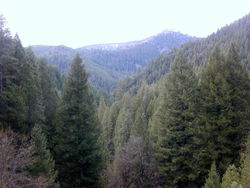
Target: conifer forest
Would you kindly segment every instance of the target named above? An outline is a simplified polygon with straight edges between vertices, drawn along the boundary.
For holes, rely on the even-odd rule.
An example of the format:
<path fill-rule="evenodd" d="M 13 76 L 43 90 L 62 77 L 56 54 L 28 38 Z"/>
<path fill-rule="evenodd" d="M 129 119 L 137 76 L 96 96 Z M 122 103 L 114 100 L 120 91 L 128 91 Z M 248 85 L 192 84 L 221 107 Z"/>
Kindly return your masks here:
<path fill-rule="evenodd" d="M 94 46 L 87 48 L 72 49 L 65 46 L 37 46 L 23 47 L 20 37 L 11 33 L 11 28 L 6 27 L 5 15 L 0 15 L 0 188 L 171 188 L 250 188 L 250 18 L 249 14 L 204 38 L 196 38 L 177 32 L 167 32 L 154 36 L 146 41 L 113 49 L 109 46 Z"/>

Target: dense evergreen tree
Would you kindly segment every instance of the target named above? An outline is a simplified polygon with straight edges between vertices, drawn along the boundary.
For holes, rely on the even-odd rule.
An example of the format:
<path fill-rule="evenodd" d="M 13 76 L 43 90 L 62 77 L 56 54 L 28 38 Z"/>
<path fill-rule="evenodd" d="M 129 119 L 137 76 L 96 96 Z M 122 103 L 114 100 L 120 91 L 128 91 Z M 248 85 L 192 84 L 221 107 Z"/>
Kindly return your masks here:
<path fill-rule="evenodd" d="M 131 130 L 131 133 L 133 136 L 140 137 L 146 141 L 147 142 L 149 142 L 149 130 L 148 123 L 149 119 L 152 115 L 151 111 L 152 109 L 151 103 L 154 97 L 154 94 L 152 90 L 149 86 L 144 83 L 140 89 L 138 93 L 133 99 L 133 103 L 135 111 L 134 124 Z"/>
<path fill-rule="evenodd" d="M 47 140 L 45 135 L 43 134 L 41 126 L 37 125 L 33 128 L 33 129 L 31 133 L 31 142 L 33 153 L 32 157 L 36 160 L 34 162 L 32 165 L 29 169 L 30 169 L 30 173 L 34 176 L 37 177 L 39 176 L 44 177 L 48 180 L 47 184 L 51 187 L 58 187 L 58 186 L 55 181 L 57 174 L 55 170 L 55 161 L 54 161 L 48 148 L 47 147 Z"/>
<path fill-rule="evenodd" d="M 26 116 L 25 115 L 25 109 L 24 96 L 22 90 L 21 68 L 20 59 L 14 56 L 15 55 L 14 50 L 15 52 L 15 45 L 17 41 L 11 38 L 9 32 L 4 27 L 4 22 L 1 17 L 0 22 L 0 49 L 1 47 L 0 54 L 0 87 L 1 91 L 0 100 L 0 127 L 4 128 L 9 127 L 17 131 L 23 132 L 26 129 L 24 124 Z"/>
<path fill-rule="evenodd" d="M 224 173 L 229 164 L 233 163 L 239 166 L 239 152 L 241 148 L 240 145 L 246 137 L 248 126 L 249 128 L 249 106 L 250 88 L 248 75 L 246 70 L 241 66 L 240 59 L 233 45 L 232 45 L 226 58 L 220 52 L 219 48 L 215 48 L 213 53 L 210 58 L 209 63 L 202 75 L 201 84 L 201 104 L 202 109 L 201 114 L 201 125 L 204 126 L 204 151 L 207 151 L 207 159 L 203 159 L 204 167 L 207 168 L 213 159 L 218 165 L 218 170 L 221 175 Z"/>
<path fill-rule="evenodd" d="M 205 38 L 184 43 L 180 48 L 183 49 L 185 55 L 187 56 L 190 63 L 195 71 L 200 74 L 207 63 L 210 55 L 217 44 L 220 47 L 223 53 L 227 53 L 228 49 L 229 49 L 232 42 L 234 43 L 239 52 L 241 58 L 244 65 L 248 65 L 247 66 L 248 71 L 250 68 L 249 64 L 250 60 L 249 30 L 250 26 L 250 12 L 249 14 L 229 25 L 222 28 L 216 32 Z M 133 78 L 129 77 L 121 82 L 119 86 L 120 93 L 124 93 L 129 91 L 133 95 L 137 93 L 143 82 L 147 81 L 147 84 L 151 84 L 156 82 L 162 79 L 169 71 L 169 67 L 171 63 L 178 54 L 178 49 L 175 48 L 165 55 L 161 55 L 151 61 L 143 70 L 132 77 Z"/>
<path fill-rule="evenodd" d="M 82 63 L 82 59 L 77 54 L 73 62 L 69 75 L 66 81 L 65 88 L 62 98 L 62 100 L 57 110 L 56 121 L 56 129 L 53 143 L 54 143 L 53 149 L 56 163 L 56 167 L 58 170 L 58 179 L 62 187 L 97 187 L 97 182 L 102 165 L 102 157 L 100 147 L 98 144 L 98 138 L 100 134 L 99 126 L 95 109 L 95 107 L 88 91 L 88 81 L 87 83 L 88 76 L 85 71 Z"/>
<path fill-rule="evenodd" d="M 38 63 L 37 59 L 34 55 L 30 48 L 26 49 L 25 48 L 24 54 L 25 52 L 25 57 L 19 60 L 19 64 L 21 65 L 20 72 L 21 89 L 23 97 L 23 99 L 25 107 L 24 111 L 25 115 L 25 126 L 23 126 L 23 128 L 26 133 L 30 133 L 35 124 L 40 123 L 43 121 L 44 117 L 44 108 L 41 91 L 40 82 L 39 83 L 40 74 L 38 68 Z M 15 49 L 15 51 L 22 51 L 21 42 L 17 40 L 18 45 L 14 45 L 21 49 Z M 17 53 L 20 57 L 21 52 Z"/>
<path fill-rule="evenodd" d="M 56 110 L 57 104 L 59 99 L 56 87 L 53 87 L 52 83 L 52 79 L 49 74 L 49 70 L 47 65 L 43 58 L 39 60 L 39 65 L 38 70 L 40 75 L 39 76 L 39 82 L 41 94 L 42 105 L 44 113 L 43 118 L 40 123 L 42 126 L 44 133 L 46 136 L 48 143 L 48 147 L 51 148 L 52 146 L 52 138 L 55 131 L 55 129 L 53 125 L 53 121 L 55 117 Z"/>
<path fill-rule="evenodd" d="M 195 181 L 198 176 L 195 166 L 196 161 L 193 157 L 194 153 L 193 147 L 195 138 L 194 134 L 197 128 L 196 129 L 195 115 L 197 102 L 197 90 L 198 82 L 191 68 L 188 64 L 186 57 L 180 52 L 171 66 L 171 68 L 167 78 L 166 89 L 163 98 L 162 104 L 155 116 L 155 121 L 154 126 L 159 127 L 159 131 L 155 154 L 158 161 L 159 172 L 165 187 L 169 186 L 176 187 L 195 187 Z"/>
<path fill-rule="evenodd" d="M 120 84 L 114 95 L 117 100 L 113 103 L 113 96 L 88 85 L 88 76 L 85 71 L 80 57 L 76 55 L 66 83 L 55 67 L 47 66 L 44 59 L 37 59 L 30 48 L 24 49 L 18 36 L 12 37 L 6 28 L 4 18 L 0 15 L 0 125 L 1 138 L 0 156 L 2 161 L 0 165 L 1 183 L 8 184 L 15 188 L 21 183 L 30 183 L 35 186 L 54 187 L 58 186 L 55 182 L 56 174 L 55 165 L 59 173 L 58 178 L 62 187 L 99 187 L 98 180 L 105 159 L 107 169 L 101 178 L 106 187 L 155 187 L 159 185 L 158 173 L 165 187 L 200 187 L 205 183 L 205 188 L 226 187 L 249 187 L 249 137 L 245 151 L 246 137 L 249 131 L 249 102 L 250 95 L 249 64 L 249 15 L 243 19 L 218 31 L 207 38 L 184 44 L 182 54 L 175 49 L 165 56 L 161 55 L 150 63 L 147 68 L 139 72 L 134 78 L 130 77 Z M 97 62 L 87 63 L 92 73 L 97 72 L 90 76 L 93 84 L 106 90 L 111 91 L 118 80 L 129 74 L 123 71 L 135 71 L 136 67 L 129 62 L 113 66 L 117 59 L 104 63 L 115 72 L 106 69 Z M 73 50 L 59 47 L 66 54 L 59 54 L 55 61 L 60 63 L 60 69 L 68 69 L 66 63 L 73 58 L 72 54 Z M 133 56 L 127 58 L 118 53 L 118 59 L 130 61 L 134 56 L 139 56 L 134 62 L 142 63 L 146 61 L 135 51 L 126 51 Z M 113 52 L 101 52 L 95 49 L 96 60 L 108 59 Z M 209 56 L 216 43 L 221 47 L 222 52 L 228 52 L 227 56 L 222 55 L 219 48 L 215 48 L 209 59 Z M 200 79 L 200 89 L 193 69 Z M 239 163 L 240 151 L 242 155 L 242 167 Z M 13 176 L 20 181 L 13 184 Z M 52 157 L 48 148 L 52 150 L 55 161 Z M 94 103 L 100 106 L 96 112 Z M 85 51 L 82 55 L 92 56 Z M 229 45 L 231 41 L 235 41 L 235 45 Z M 158 169 L 156 168 L 155 157 L 158 163 Z M 61 96 L 60 105 L 56 104 Z M 220 186 L 220 174 L 223 178 Z M 184 57 L 183 53 L 188 56 L 188 60 Z M 191 64 L 192 70 L 187 62 Z"/>
<path fill-rule="evenodd" d="M 115 135 L 114 139 L 115 143 L 115 148 L 117 149 L 119 148 L 128 142 L 131 134 L 131 129 L 133 125 L 133 114 L 134 116 L 132 105 L 132 99 L 129 93 L 128 93 L 124 95 L 122 102 L 123 102 L 122 107 L 119 112 L 119 114 L 116 121 L 115 130 Z"/>
<path fill-rule="evenodd" d="M 29 133 L 34 125 L 40 121 L 43 117 L 43 109 L 40 92 L 40 86 L 38 81 L 39 75 L 37 68 L 37 64 L 36 59 L 32 52 L 23 48 L 20 39 L 16 34 L 15 39 L 11 37 L 9 32 L 5 28 L 1 28 L 0 36 L 2 43 L 1 42 L 0 69 L 1 74 L 0 77 L 1 92 L 0 109 L 0 126 L 4 128 L 9 127 L 16 131 L 24 133 Z M 1 27 L 5 27 L 1 20 Z"/>
<path fill-rule="evenodd" d="M 108 124 L 107 133 L 107 138 L 108 136 L 107 145 L 108 149 L 110 158 L 110 160 L 113 160 L 115 152 L 115 132 L 116 122 L 119 112 L 119 104 L 116 102 L 114 102 L 110 108 L 108 116 L 108 121 L 107 126 Z"/>

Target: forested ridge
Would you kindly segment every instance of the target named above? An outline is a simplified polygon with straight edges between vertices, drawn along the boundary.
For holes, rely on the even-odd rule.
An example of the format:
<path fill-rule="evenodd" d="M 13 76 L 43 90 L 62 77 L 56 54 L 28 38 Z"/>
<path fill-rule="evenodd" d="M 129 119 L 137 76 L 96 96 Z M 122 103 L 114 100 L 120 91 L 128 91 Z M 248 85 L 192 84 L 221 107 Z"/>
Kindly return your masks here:
<path fill-rule="evenodd" d="M 76 54 L 72 61 L 70 70 L 67 76 L 62 76 L 57 69 L 47 64 L 45 59 L 36 57 L 30 48 L 24 48 L 18 36 L 12 37 L 10 32 L 5 26 L 4 17 L 0 17 L 0 188 L 15 187 L 69 187 L 146 188 L 152 187 L 183 188 L 250 188 L 250 137 L 249 133 L 250 113 L 249 39 L 250 29 L 249 24 L 250 14 L 241 19 L 219 30 L 206 38 L 188 42 L 164 55 L 160 55 L 141 71 L 132 77 L 121 82 L 112 95 L 98 90 L 88 82 L 89 76 L 85 69 L 85 61 L 80 54 Z"/>
<path fill-rule="evenodd" d="M 90 83 L 96 87 L 105 91 L 112 92 L 117 87 L 119 80 L 123 80 L 128 76 L 130 76 L 147 65 L 151 59 L 156 57 L 160 54 L 164 54 L 168 52 L 173 48 L 179 46 L 187 41 L 196 39 L 197 38 L 171 31 L 166 31 L 159 34 L 140 41 L 137 41 L 125 43 L 111 44 L 95 45 L 74 49 L 64 46 L 32 46 L 33 51 L 37 56 L 45 58 L 48 63 L 57 67 L 58 67 L 60 73 L 64 74 L 68 73 L 74 56 L 77 52 L 83 58 L 87 72 L 89 72 L 89 77 Z"/>
<path fill-rule="evenodd" d="M 250 18 L 249 14 L 242 18 L 243 19 L 238 20 L 231 24 L 220 29 L 206 38 L 192 41 L 186 43 L 179 47 L 183 50 L 183 52 L 187 57 L 189 62 L 197 74 L 200 74 L 203 67 L 207 64 L 209 56 L 216 45 L 221 49 L 223 53 L 226 53 L 230 47 L 230 44 L 233 43 L 236 47 L 243 63 L 249 70 L 249 65 L 250 57 L 249 53 L 250 47 L 249 37 L 250 27 Z M 119 86 L 122 91 L 130 90 L 132 93 L 136 93 L 142 82 L 146 81 L 147 84 L 151 84 L 161 79 L 169 70 L 170 64 L 174 59 L 178 53 L 178 49 L 173 49 L 165 56 L 159 56 L 151 61 L 151 63 L 144 69 L 131 78 L 131 77 L 121 82 Z"/>

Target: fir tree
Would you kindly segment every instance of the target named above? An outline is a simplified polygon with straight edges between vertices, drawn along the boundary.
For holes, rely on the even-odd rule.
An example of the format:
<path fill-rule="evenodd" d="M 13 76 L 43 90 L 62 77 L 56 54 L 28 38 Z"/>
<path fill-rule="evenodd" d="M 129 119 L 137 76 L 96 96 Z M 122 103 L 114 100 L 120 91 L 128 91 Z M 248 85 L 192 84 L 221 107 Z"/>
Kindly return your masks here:
<path fill-rule="evenodd" d="M 53 88 L 51 79 L 48 72 L 48 68 L 44 59 L 40 59 L 39 62 L 39 75 L 40 73 L 39 80 L 39 85 L 40 85 L 42 105 L 44 109 L 44 116 L 42 124 L 42 127 L 47 138 L 48 142 L 48 146 L 50 149 L 52 144 L 51 142 L 54 132 L 55 132 L 53 124 L 53 121 L 55 117 L 56 110 L 57 104 L 59 99 L 58 98 L 57 91 Z"/>
<path fill-rule="evenodd" d="M 155 115 L 153 125 L 159 127 L 159 133 L 156 145 L 156 152 L 155 154 L 158 161 L 158 166 L 160 175 L 165 186 L 182 187 L 195 187 L 194 183 L 198 175 L 196 171 L 196 163 L 193 157 L 194 151 L 193 147 L 194 143 L 194 134 L 196 127 L 195 118 L 197 94 L 197 80 L 192 70 L 187 61 L 186 57 L 180 52 L 171 67 L 167 80 L 163 104 Z"/>
<path fill-rule="evenodd" d="M 22 91 L 21 72 L 21 67 L 20 60 L 14 56 L 14 53 L 17 41 L 13 40 L 9 35 L 9 32 L 4 29 L 5 28 L 0 28 L 0 48 L 1 48 L 0 53 L 0 82 L 1 86 L 0 97 L 0 128 L 4 128 L 9 127 L 16 131 L 22 132 L 26 131 L 26 127 L 24 127 L 25 123 L 25 109 L 24 96 Z M 0 23 L 0 27 L 4 27 L 3 23 Z M 21 51 L 24 49 L 18 49 Z M 1 18 L 0 21 L 1 22 Z"/>
<path fill-rule="evenodd" d="M 22 78 L 22 88 L 24 95 L 25 108 L 26 116 L 25 123 L 27 126 L 27 130 L 25 131 L 30 133 L 33 127 L 37 124 L 41 124 L 44 120 L 44 107 L 40 82 L 39 65 L 37 59 L 30 48 L 27 48 L 25 52 L 26 56 L 25 57 L 25 61 L 22 66 L 22 73 L 21 71 Z"/>
<path fill-rule="evenodd" d="M 117 119 L 119 112 L 119 104 L 116 102 L 114 102 L 110 108 L 108 117 L 108 121 L 107 126 L 108 124 L 107 133 L 108 138 L 107 142 L 107 146 L 109 151 L 110 160 L 112 161 L 115 153 L 115 128 Z"/>
<path fill-rule="evenodd" d="M 32 156 L 35 161 L 30 169 L 30 173 L 34 176 L 38 177 L 39 176 L 45 177 L 48 181 L 48 185 L 50 185 L 50 187 L 55 187 L 59 186 L 55 183 L 56 175 L 57 177 L 57 173 L 55 170 L 55 163 L 49 150 L 47 147 L 47 140 L 45 135 L 43 134 L 42 129 L 39 125 L 36 125 L 33 129 L 31 133 L 31 143 L 33 151 L 33 156 Z"/>
<path fill-rule="evenodd" d="M 218 165 L 218 170 L 221 175 L 224 173 L 229 164 L 233 163 L 237 165 L 239 164 L 239 152 L 241 148 L 240 145 L 244 140 L 247 131 L 249 119 L 248 112 L 249 114 L 249 104 L 250 90 L 249 79 L 247 73 L 243 68 L 240 62 L 240 59 L 233 45 L 232 45 L 226 58 L 220 52 L 219 48 L 215 48 L 210 58 L 209 63 L 202 75 L 201 84 L 201 114 L 200 123 L 204 128 L 204 146 L 203 150 L 208 152 L 206 158 L 203 158 L 204 168 L 208 168 L 212 160 L 215 160 Z"/>
<path fill-rule="evenodd" d="M 57 110 L 56 119 L 56 129 L 53 144 L 54 144 L 53 148 L 56 162 L 56 166 L 58 170 L 58 179 L 62 187 L 97 187 L 97 182 L 102 165 L 102 157 L 100 147 L 98 144 L 98 140 L 100 133 L 95 107 L 93 104 L 92 98 L 89 94 L 88 89 L 88 81 L 87 83 L 88 76 L 84 69 L 84 65 L 82 64 L 82 60 L 77 54 L 72 64 L 70 73 L 66 81 L 65 90 L 62 97 L 62 100 Z"/>
<path fill-rule="evenodd" d="M 234 182 L 235 182 L 239 183 L 240 181 L 240 175 L 237 168 L 236 169 L 235 165 L 230 165 L 227 169 L 222 178 L 221 188 L 226 188 L 230 187 L 233 183 Z"/>
<path fill-rule="evenodd" d="M 125 145 L 129 140 L 131 133 L 131 128 L 133 124 L 133 117 L 134 113 L 133 113 L 131 105 L 132 103 L 131 97 L 129 93 L 126 93 L 123 98 L 122 102 L 123 102 L 122 108 L 120 109 L 119 114 L 116 121 L 115 130 L 115 139 L 114 137 L 115 143 L 115 147 L 116 149 L 120 147 Z"/>
<path fill-rule="evenodd" d="M 206 178 L 205 186 L 204 184 L 203 188 L 220 188 L 220 178 L 216 170 L 216 165 L 214 161 L 211 166 L 211 167 L 207 180 Z"/>

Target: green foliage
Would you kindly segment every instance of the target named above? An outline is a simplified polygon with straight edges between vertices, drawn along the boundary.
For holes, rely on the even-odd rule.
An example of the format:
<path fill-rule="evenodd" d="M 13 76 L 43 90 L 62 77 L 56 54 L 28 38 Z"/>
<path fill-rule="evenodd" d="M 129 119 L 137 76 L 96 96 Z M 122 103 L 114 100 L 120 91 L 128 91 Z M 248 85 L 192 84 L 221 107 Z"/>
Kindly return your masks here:
<path fill-rule="evenodd" d="M 217 44 L 221 48 L 223 53 L 227 53 L 230 47 L 231 43 L 234 43 L 239 52 L 241 58 L 244 65 L 246 65 L 248 70 L 249 70 L 250 55 L 249 42 L 250 14 L 229 25 L 222 28 L 215 33 L 212 34 L 206 38 L 192 41 L 184 43 L 180 48 L 182 49 L 188 60 L 195 71 L 200 74 L 202 70 L 207 63 L 210 55 Z M 178 50 L 174 48 L 165 56 L 161 55 L 156 58 L 149 63 L 147 67 L 140 72 L 139 72 L 134 76 L 132 78 L 130 77 L 120 83 L 119 86 L 122 94 L 128 91 L 132 94 L 135 95 L 141 86 L 143 82 L 147 81 L 147 84 L 151 84 L 156 82 L 162 79 L 169 70 L 170 64 L 174 60 L 178 53 Z"/>
<path fill-rule="evenodd" d="M 25 131 L 24 125 L 25 119 L 25 107 L 24 96 L 22 91 L 23 83 L 21 83 L 21 67 L 19 59 L 18 59 L 11 54 L 15 41 L 7 36 L 6 37 L 4 33 L 0 33 L 0 34 L 4 36 L 0 36 L 1 39 L 7 38 L 11 45 L 7 46 L 9 48 L 4 50 L 5 54 L 0 55 L 1 79 L 1 85 L 0 116 L 0 124 L 2 128 L 10 127 L 15 130 L 17 130 L 21 132 Z M 4 48 L 5 47 L 3 44 L 0 48 Z"/>
<path fill-rule="evenodd" d="M 56 123 L 55 134 L 53 138 L 53 148 L 56 164 L 58 171 L 58 179 L 62 187 L 96 187 L 102 166 L 102 156 L 100 147 L 97 142 L 100 135 L 100 130 L 93 101 L 88 91 L 88 81 L 87 83 L 88 76 L 85 71 L 81 59 L 78 54 L 74 59 L 70 72 L 65 84 L 65 89 L 63 93 L 62 100 L 58 107 L 57 111 L 55 125 Z"/>
<path fill-rule="evenodd" d="M 146 66 L 151 60 L 151 59 L 156 57 L 160 54 L 167 53 L 171 49 L 179 46 L 185 42 L 195 38 L 175 32 L 170 32 L 166 34 L 162 33 L 154 37 L 148 42 L 134 42 L 126 44 L 121 44 L 121 46 L 116 49 L 111 48 L 114 45 L 95 46 L 83 48 L 74 49 L 63 46 L 57 46 L 53 47 L 49 46 L 33 46 L 32 48 L 36 54 L 40 57 L 44 57 L 49 64 L 59 67 L 58 68 L 61 74 L 67 74 L 69 71 L 71 62 L 72 62 L 75 53 L 79 53 L 82 58 L 86 61 L 86 69 L 90 74 L 90 83 L 97 88 L 109 92 L 113 91 L 117 86 L 120 80 L 124 79 L 128 76 L 130 76 L 136 72 L 138 68 Z"/>
<path fill-rule="evenodd" d="M 133 110 L 131 106 L 132 102 L 131 97 L 128 93 L 124 95 L 122 108 L 120 109 L 119 114 L 116 121 L 115 130 L 115 138 L 114 136 L 115 144 L 115 148 L 118 148 L 122 146 L 128 142 L 131 134 L 131 128 L 133 124 L 133 114 L 134 116 Z"/>
<path fill-rule="evenodd" d="M 249 119 L 249 110 L 250 84 L 247 72 L 242 66 L 240 62 L 240 59 L 233 45 L 232 45 L 226 58 L 221 53 L 219 48 L 215 48 L 213 53 L 210 58 L 208 65 L 202 74 L 201 83 L 201 114 L 200 123 L 204 128 L 204 150 L 208 151 L 207 159 L 203 159 L 204 166 L 208 166 L 212 160 L 216 160 L 219 172 L 222 176 L 229 164 L 233 163 L 239 165 L 239 152 L 241 148 L 240 145 L 246 137 Z"/>
<path fill-rule="evenodd" d="M 119 112 L 119 104 L 115 102 L 114 102 L 111 107 L 110 106 L 109 113 L 106 115 L 108 116 L 107 129 L 107 147 L 109 151 L 109 156 L 110 160 L 114 160 L 113 159 L 115 152 L 115 132 L 116 122 Z"/>
<path fill-rule="evenodd" d="M 243 188 L 242 185 L 238 184 L 237 182 L 233 182 L 231 186 L 229 187 L 232 188 Z"/>
<path fill-rule="evenodd" d="M 50 78 L 48 67 L 46 63 L 42 58 L 39 62 L 39 68 L 38 70 L 40 74 L 39 80 L 40 82 L 40 86 L 42 101 L 43 106 L 44 110 L 44 117 L 43 122 L 44 128 L 46 132 L 46 136 L 47 136 L 50 141 L 51 139 L 51 138 L 53 130 L 51 130 L 52 128 L 52 123 L 54 119 L 57 105 L 59 98 L 56 90 L 54 86 L 53 88 L 51 77 Z"/>
<path fill-rule="evenodd" d="M 214 161 L 211 166 L 210 173 L 209 171 L 208 178 L 207 178 L 205 183 L 203 187 L 204 188 L 220 188 L 220 178 L 216 170 L 216 165 Z"/>
<path fill-rule="evenodd" d="M 103 187 L 104 183 L 108 187 L 155 187 L 161 184 L 167 187 L 201 187 L 204 183 L 205 177 L 209 175 L 204 187 L 220 187 L 219 177 L 216 170 L 216 164 L 220 175 L 224 174 L 222 180 L 221 187 L 249 187 L 249 137 L 246 149 L 243 147 L 249 130 L 250 83 L 249 76 L 249 42 L 248 38 L 249 14 L 242 19 L 220 30 L 207 38 L 187 43 L 182 46 L 182 54 L 176 48 L 165 56 L 161 55 L 150 63 L 148 67 L 131 77 L 138 67 L 142 67 L 149 63 L 149 59 L 160 54 L 156 46 L 160 45 L 162 38 L 157 37 L 146 43 L 139 44 L 132 48 L 122 47 L 118 49 L 100 50 L 100 46 L 89 49 L 72 49 L 65 47 L 35 48 L 38 54 L 45 54 L 45 59 L 58 67 L 66 75 L 76 50 L 81 54 L 75 57 L 66 82 L 55 67 L 47 66 L 45 60 L 36 58 L 30 48 L 24 49 L 18 36 L 11 37 L 9 30 L 4 27 L 5 20 L 0 16 L 0 129 L 12 129 L 16 132 L 23 133 L 32 138 L 24 149 L 30 155 L 28 168 L 33 177 L 24 170 L 13 171 L 10 167 L 4 169 L 8 175 L 20 175 L 31 178 L 30 180 L 44 182 L 43 187 L 58 186 L 55 182 L 56 174 L 55 165 L 58 172 L 58 179 L 62 187 Z M 27 161 L 23 161 L 22 152 L 15 149 L 22 148 L 22 143 L 15 143 L 14 148 L 9 141 L 4 152 L 13 152 L 9 158 L 16 164 L 14 159 L 18 159 L 21 166 L 27 167 Z M 86 59 L 86 68 L 90 73 L 90 81 L 96 88 L 88 84 L 88 76 L 84 69 L 80 55 Z M 112 95 L 105 91 L 112 91 L 117 84 L 119 79 L 124 79 L 126 75 L 130 77 L 122 82 L 114 93 L 115 102 Z M 242 171 L 239 162 L 239 151 L 243 151 Z M 107 168 L 105 173 L 101 174 L 104 162 Z M 55 160 L 55 164 L 53 159 L 48 148 L 52 149 Z M 2 146 L 0 157 L 7 157 L 3 153 Z M 7 166 L 4 161 L 0 167 Z M 216 43 L 220 48 L 214 49 Z M 198 74 L 199 82 L 194 73 Z M 100 108 L 96 110 L 95 103 Z M 229 45 L 233 41 L 235 45 Z M 29 147 L 30 142 L 33 147 Z M 157 169 L 155 156 L 157 160 Z"/>
<path fill-rule="evenodd" d="M 236 169 L 235 165 L 230 165 L 227 169 L 222 178 L 221 188 L 226 188 L 230 187 L 233 183 L 234 182 L 238 182 L 239 184 L 240 180 L 240 175 L 237 168 Z"/>
<path fill-rule="evenodd" d="M 0 21 L 0 103 L 0 129 L 15 130 L 17 137 L 19 137 L 17 133 L 23 133 L 22 137 L 31 136 L 29 142 L 22 143 L 22 140 L 11 143 L 14 139 L 10 141 L 9 145 L 6 145 L 13 154 L 12 158 L 16 160 L 12 167 L 8 167 L 13 176 L 21 175 L 25 175 L 22 180 L 17 178 L 13 178 L 9 180 L 16 179 L 17 183 L 23 182 L 28 183 L 33 186 L 43 186 L 48 187 L 49 184 L 54 187 L 56 186 L 55 182 L 56 175 L 54 161 L 50 154 L 50 152 L 47 148 L 46 136 L 42 133 L 41 128 L 34 125 L 44 123 L 45 127 L 50 127 L 54 118 L 55 111 L 57 103 L 57 94 L 51 83 L 46 63 L 38 60 L 30 49 L 24 49 L 18 36 L 16 35 L 13 39 L 10 35 L 9 31 L 5 29 L 1 16 Z M 20 150 L 17 149 L 23 147 L 23 144 L 27 144 L 27 148 Z M 22 165 L 26 166 L 25 170 L 18 167 L 18 165 Z M 22 155 L 27 155 L 26 158 Z M 17 144 L 13 146 L 10 144 Z"/>
<path fill-rule="evenodd" d="M 29 49 L 25 50 L 22 46 L 20 40 L 17 35 L 15 38 L 10 37 L 9 33 L 3 28 L 1 28 L 0 37 L 3 43 L 1 43 L 2 54 L 0 56 L 0 68 L 1 76 L 0 84 L 1 88 L 0 113 L 0 126 L 3 128 L 11 127 L 14 130 L 23 133 L 29 133 L 34 125 L 42 121 L 44 117 L 43 115 L 44 111 L 39 81 L 39 76 L 37 60 Z"/>
<path fill-rule="evenodd" d="M 196 162 L 193 156 L 194 154 L 195 136 L 194 134 L 197 129 L 197 125 L 195 121 L 197 101 L 197 90 L 198 82 L 191 68 L 188 64 L 186 57 L 180 52 L 171 66 L 171 68 L 167 78 L 166 88 L 161 106 L 156 115 L 154 126 L 159 127 L 159 132 L 158 139 L 156 143 L 156 153 L 155 153 L 158 163 L 159 173 L 163 181 L 165 186 L 181 187 L 186 186 L 194 187 L 194 183 L 198 176 L 197 169 L 195 164 Z M 193 167 L 189 165 L 193 163 Z"/>
<path fill-rule="evenodd" d="M 48 184 L 52 187 L 58 187 L 58 186 L 55 182 L 56 176 L 57 178 L 57 173 L 55 170 L 55 162 L 52 157 L 48 148 L 47 147 L 47 141 L 46 137 L 43 133 L 41 127 L 42 126 L 36 125 L 33 129 L 31 133 L 31 143 L 33 152 L 33 156 L 32 156 L 35 160 L 30 169 L 30 173 L 34 176 L 40 176 L 44 177 L 48 180 Z"/>
<path fill-rule="evenodd" d="M 62 92 L 63 88 L 64 78 L 64 76 L 60 74 L 57 68 L 57 67 L 49 65 L 47 65 L 47 67 L 48 73 L 52 83 L 52 87 L 57 89 L 58 91 Z"/>

